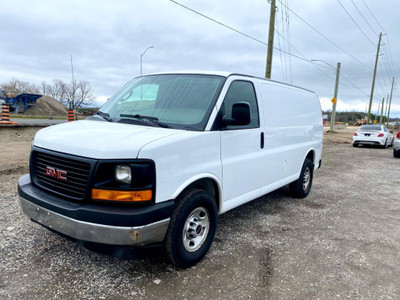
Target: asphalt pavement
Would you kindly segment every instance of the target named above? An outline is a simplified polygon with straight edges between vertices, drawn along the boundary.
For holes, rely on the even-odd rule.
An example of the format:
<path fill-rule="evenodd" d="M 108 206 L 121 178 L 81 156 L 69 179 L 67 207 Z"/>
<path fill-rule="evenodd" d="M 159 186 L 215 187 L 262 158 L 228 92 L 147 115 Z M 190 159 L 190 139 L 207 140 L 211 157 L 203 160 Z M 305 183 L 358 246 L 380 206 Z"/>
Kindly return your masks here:
<path fill-rule="evenodd" d="M 10 120 L 16 122 L 17 122 L 21 124 L 25 124 L 42 125 L 51 125 L 58 124 L 62 123 L 67 122 L 67 119 L 52 119 L 54 120 L 46 119 L 39 119 L 21 118 L 13 118 L 11 115 Z"/>

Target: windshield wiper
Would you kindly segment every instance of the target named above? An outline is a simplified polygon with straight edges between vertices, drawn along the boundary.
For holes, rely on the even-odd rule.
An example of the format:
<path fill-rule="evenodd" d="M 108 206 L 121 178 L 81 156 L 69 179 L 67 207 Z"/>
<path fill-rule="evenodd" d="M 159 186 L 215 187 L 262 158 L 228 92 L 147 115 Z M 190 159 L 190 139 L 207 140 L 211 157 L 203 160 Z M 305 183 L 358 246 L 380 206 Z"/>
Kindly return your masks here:
<path fill-rule="evenodd" d="M 97 111 L 96 110 L 95 115 L 99 115 L 109 122 L 112 122 L 112 119 L 109 114 L 101 111 Z"/>
<path fill-rule="evenodd" d="M 134 115 L 130 114 L 120 114 L 120 117 L 134 118 L 150 120 L 151 121 L 158 121 L 158 118 L 156 117 L 143 115 L 137 114 Z"/>
<path fill-rule="evenodd" d="M 156 117 L 143 115 L 137 114 L 134 115 L 130 114 L 120 114 L 120 117 L 125 118 L 132 118 L 145 121 L 146 122 L 148 121 L 149 123 L 154 124 L 160 127 L 169 128 L 171 128 L 172 127 L 167 124 L 159 121 L 160 120 Z"/>

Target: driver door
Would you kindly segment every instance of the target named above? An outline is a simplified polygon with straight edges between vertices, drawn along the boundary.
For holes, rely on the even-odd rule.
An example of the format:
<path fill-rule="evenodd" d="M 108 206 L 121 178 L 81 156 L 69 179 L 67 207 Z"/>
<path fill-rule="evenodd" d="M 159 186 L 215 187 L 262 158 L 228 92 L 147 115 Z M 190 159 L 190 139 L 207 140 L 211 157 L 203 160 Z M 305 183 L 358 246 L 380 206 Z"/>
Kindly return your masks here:
<path fill-rule="evenodd" d="M 220 132 L 221 144 L 221 158 L 223 174 L 223 190 L 224 210 L 227 210 L 260 196 L 261 173 L 261 169 L 266 167 L 262 161 L 262 131 L 260 125 L 260 120 L 259 107 L 253 82 L 245 80 L 234 80 L 230 85 L 221 107 L 219 115 L 230 118 L 233 104 L 239 102 L 246 102 L 250 104 L 251 120 L 248 125 L 233 125 L 222 127 Z"/>

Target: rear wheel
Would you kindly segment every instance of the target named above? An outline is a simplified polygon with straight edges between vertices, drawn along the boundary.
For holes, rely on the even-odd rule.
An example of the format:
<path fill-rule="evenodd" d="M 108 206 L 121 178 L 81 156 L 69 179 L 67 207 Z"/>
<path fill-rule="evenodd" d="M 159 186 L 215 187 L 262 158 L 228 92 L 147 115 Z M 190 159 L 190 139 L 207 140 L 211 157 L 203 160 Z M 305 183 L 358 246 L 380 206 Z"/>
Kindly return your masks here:
<path fill-rule="evenodd" d="M 302 168 L 299 179 L 291 183 L 289 186 L 292 196 L 296 198 L 305 198 L 309 193 L 312 185 L 313 175 L 314 166 L 312 162 L 309 158 L 306 158 L 302 167 Z"/>
<path fill-rule="evenodd" d="M 397 158 L 400 158 L 400 150 L 397 150 L 397 152 L 394 148 L 393 150 L 393 156 Z"/>
<path fill-rule="evenodd" d="M 388 141 L 386 138 L 385 143 L 383 146 L 384 149 L 387 149 L 388 147 Z"/>
<path fill-rule="evenodd" d="M 186 268 L 194 265 L 200 261 L 207 253 L 212 243 L 215 234 L 218 214 L 215 200 L 207 193 L 203 190 L 199 189 L 190 190 L 182 195 L 177 199 L 177 205 L 172 216 L 166 237 L 165 244 L 167 255 L 171 262 L 176 266 Z"/>
<path fill-rule="evenodd" d="M 358 144 L 353 143 L 353 147 L 358 147 Z"/>

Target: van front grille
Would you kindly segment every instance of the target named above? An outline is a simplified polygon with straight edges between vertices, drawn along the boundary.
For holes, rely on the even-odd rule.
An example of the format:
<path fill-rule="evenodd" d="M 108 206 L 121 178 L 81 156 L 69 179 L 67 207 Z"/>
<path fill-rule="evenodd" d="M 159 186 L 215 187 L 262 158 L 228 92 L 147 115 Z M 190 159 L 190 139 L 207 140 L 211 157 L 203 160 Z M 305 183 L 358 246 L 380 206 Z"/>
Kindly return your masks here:
<path fill-rule="evenodd" d="M 65 155 L 57 155 L 46 152 L 33 151 L 31 161 L 31 172 L 34 183 L 50 191 L 68 198 L 76 200 L 83 200 L 87 195 L 88 191 L 91 168 L 90 162 L 78 159 Z"/>

